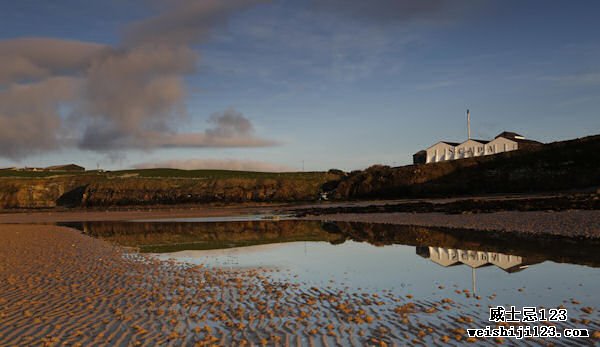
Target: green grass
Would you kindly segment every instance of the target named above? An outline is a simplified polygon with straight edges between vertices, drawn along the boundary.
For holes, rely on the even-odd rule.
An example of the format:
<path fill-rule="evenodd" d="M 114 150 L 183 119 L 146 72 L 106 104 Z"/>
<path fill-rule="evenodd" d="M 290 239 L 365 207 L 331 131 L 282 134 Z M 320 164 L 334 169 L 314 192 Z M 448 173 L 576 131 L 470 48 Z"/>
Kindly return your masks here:
<path fill-rule="evenodd" d="M 5 177 L 28 178 L 42 178 L 56 176 L 69 176 L 78 175 L 76 176 L 96 174 L 96 171 L 79 172 L 59 171 L 24 171 L 8 170 L 4 169 L 0 171 L 0 177 Z"/>
<path fill-rule="evenodd" d="M 157 169 L 127 170 L 100 172 L 94 171 L 79 172 L 57 171 L 50 172 L 44 171 L 28 171 L 0 170 L 0 177 L 31 178 L 43 178 L 55 176 L 72 176 L 95 175 L 110 177 L 129 176 L 133 175 L 143 178 L 182 178 L 215 179 L 238 178 L 263 179 L 268 178 L 276 179 L 280 178 L 293 179 L 304 179 L 309 180 L 322 178 L 325 172 L 287 172 L 283 173 L 263 172 L 238 171 L 224 170 L 183 170 L 175 169 L 159 168 Z"/>
<path fill-rule="evenodd" d="M 282 178 L 305 179 L 312 179 L 323 176 L 325 172 L 289 172 L 283 173 L 261 172 L 240 171 L 222 170 L 190 170 L 168 169 L 145 169 L 143 170 L 128 170 L 111 172 L 110 175 L 116 175 L 136 174 L 140 177 L 176 178 L 204 178 L 211 179 L 234 178 Z"/>

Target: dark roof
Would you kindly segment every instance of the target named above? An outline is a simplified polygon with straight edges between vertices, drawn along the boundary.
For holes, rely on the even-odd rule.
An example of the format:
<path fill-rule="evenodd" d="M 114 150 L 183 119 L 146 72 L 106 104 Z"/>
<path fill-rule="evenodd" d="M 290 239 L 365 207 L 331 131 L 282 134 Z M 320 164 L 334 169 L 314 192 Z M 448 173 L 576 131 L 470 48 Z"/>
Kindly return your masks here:
<path fill-rule="evenodd" d="M 445 141 L 439 141 L 437 142 L 432 145 L 426 148 L 428 149 L 435 146 L 436 145 L 440 143 L 442 143 L 452 146 L 456 146 L 460 144 L 460 143 Z"/>
<path fill-rule="evenodd" d="M 516 142 L 522 144 L 526 144 L 539 145 L 543 143 L 533 140 L 527 139 L 523 136 L 517 133 L 505 131 L 495 137 L 496 139 L 502 137 Z"/>
<path fill-rule="evenodd" d="M 471 140 L 485 144 L 486 143 L 490 142 L 491 141 L 487 140 L 473 139 L 469 139 L 465 141 L 465 142 L 469 140 Z"/>
<path fill-rule="evenodd" d="M 502 137 L 510 139 L 515 139 L 520 138 L 524 139 L 524 136 L 521 135 L 517 133 L 513 132 L 504 131 L 495 137 L 496 138 Z"/>
<path fill-rule="evenodd" d="M 514 138 L 515 139 L 511 139 L 511 140 L 521 144 L 528 144 L 541 145 L 544 144 L 538 141 L 526 139 L 522 139 Z"/>

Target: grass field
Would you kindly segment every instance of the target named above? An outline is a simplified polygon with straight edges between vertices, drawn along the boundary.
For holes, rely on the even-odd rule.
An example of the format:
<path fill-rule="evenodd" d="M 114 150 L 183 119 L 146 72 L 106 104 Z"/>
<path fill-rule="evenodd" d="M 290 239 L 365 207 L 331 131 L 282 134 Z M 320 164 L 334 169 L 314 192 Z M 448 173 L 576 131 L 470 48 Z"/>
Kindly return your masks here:
<path fill-rule="evenodd" d="M 271 178 L 305 179 L 309 180 L 322 177 L 326 172 L 287 172 L 283 173 L 217 170 L 195 170 L 163 169 L 157 169 L 128 170 L 99 172 L 97 171 L 76 172 L 60 171 L 28 171 L 0 170 L 0 177 L 31 178 L 43 178 L 55 176 L 74 176 L 95 175 L 113 178 L 121 176 L 127 177 L 156 178 L 187 178 L 210 179 L 241 178 L 263 179 Z"/>
<path fill-rule="evenodd" d="M 94 171 L 86 172 L 77 172 L 55 171 L 19 171 L 7 169 L 2 169 L 4 170 L 0 170 L 0 177 L 19 178 L 43 178 L 57 176 L 71 176 L 75 175 L 79 176 L 86 175 L 95 175 L 98 173 Z"/>

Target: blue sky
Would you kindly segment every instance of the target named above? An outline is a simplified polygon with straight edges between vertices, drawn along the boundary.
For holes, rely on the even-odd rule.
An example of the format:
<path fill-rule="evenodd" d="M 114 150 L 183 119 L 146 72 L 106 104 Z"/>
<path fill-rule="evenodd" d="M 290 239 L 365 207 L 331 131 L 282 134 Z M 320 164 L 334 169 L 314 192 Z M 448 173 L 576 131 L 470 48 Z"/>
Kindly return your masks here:
<path fill-rule="evenodd" d="M 322 8 L 309 1 L 281 0 L 249 6 L 231 13 L 227 21 L 213 26 L 209 39 L 191 45 L 199 55 L 195 72 L 185 75 L 187 117 L 173 126 L 178 130 L 201 132 L 209 126 L 207 119 L 214 113 L 233 108 L 253 123 L 256 136 L 278 142 L 275 146 L 187 148 L 115 148 L 101 150 L 64 146 L 17 158 L 0 157 L 0 167 L 18 165 L 40 166 L 75 161 L 87 167 L 126 168 L 142 163 L 176 160 L 252 160 L 301 169 L 303 160 L 306 170 L 359 169 L 376 163 L 399 165 L 411 163 L 413 153 L 442 139 L 460 141 L 466 138 L 465 110 L 471 109 L 473 135 L 477 138 L 490 138 L 504 130 L 515 131 L 533 139 L 547 142 L 600 133 L 600 44 L 598 40 L 600 4 L 596 1 L 458 1 L 408 16 L 385 16 L 389 1 L 372 1 L 372 6 L 382 6 L 381 11 L 350 13 L 336 6 Z M 130 23 L 154 15 L 162 9 L 154 3 L 138 0 L 124 5 L 119 1 L 2 1 L 0 7 L 0 40 L 29 37 L 46 37 L 119 45 L 123 29 Z"/>

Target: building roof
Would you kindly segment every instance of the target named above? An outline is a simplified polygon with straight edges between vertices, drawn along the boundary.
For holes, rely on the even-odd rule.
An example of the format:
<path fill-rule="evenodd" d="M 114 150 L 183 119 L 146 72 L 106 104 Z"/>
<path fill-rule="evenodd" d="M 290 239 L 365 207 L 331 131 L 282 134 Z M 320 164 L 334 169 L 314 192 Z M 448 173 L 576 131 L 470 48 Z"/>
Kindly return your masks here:
<path fill-rule="evenodd" d="M 491 142 L 488 140 L 472 139 L 468 139 L 466 140 L 462 143 L 460 144 L 462 144 L 468 141 L 473 141 L 478 142 L 484 144 L 489 143 L 487 142 Z"/>
<path fill-rule="evenodd" d="M 544 144 L 538 141 L 526 139 L 512 139 L 512 140 L 521 144 L 530 144 L 537 145 L 541 145 Z"/>
<path fill-rule="evenodd" d="M 513 140 L 520 139 L 525 139 L 525 137 L 521 135 L 514 132 L 511 132 L 505 131 L 494 137 L 497 138 L 502 137 Z"/>
<path fill-rule="evenodd" d="M 427 149 L 431 148 L 441 143 L 442 143 L 452 146 L 456 146 L 460 144 L 460 143 L 455 142 L 443 141 L 439 141 L 434 144 L 428 147 Z"/>
<path fill-rule="evenodd" d="M 524 144 L 533 144 L 537 145 L 542 144 L 541 142 L 533 140 L 527 139 L 523 136 L 517 133 L 513 132 L 504 131 L 495 137 L 497 138 L 501 137 L 512 140 L 519 143 Z"/>

